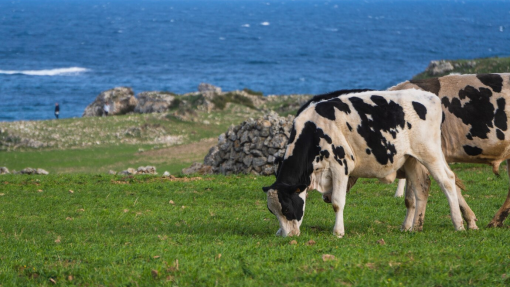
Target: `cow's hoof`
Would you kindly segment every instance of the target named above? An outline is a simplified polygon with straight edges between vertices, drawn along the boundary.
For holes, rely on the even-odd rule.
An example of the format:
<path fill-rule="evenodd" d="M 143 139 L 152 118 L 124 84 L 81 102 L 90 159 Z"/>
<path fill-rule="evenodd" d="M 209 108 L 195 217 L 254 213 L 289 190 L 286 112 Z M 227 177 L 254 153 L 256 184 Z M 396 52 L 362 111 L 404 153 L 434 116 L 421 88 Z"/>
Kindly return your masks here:
<path fill-rule="evenodd" d="M 461 225 L 455 229 L 457 230 L 455 231 L 465 231 L 465 229 L 463 225 Z"/>
<path fill-rule="evenodd" d="M 412 227 L 413 226 L 409 227 L 402 225 L 400 229 L 400 231 L 405 232 L 410 232 L 412 231 Z"/>
<path fill-rule="evenodd" d="M 473 230 L 477 230 L 479 229 L 475 222 L 471 222 L 469 223 L 468 224 L 468 229 Z"/>
<path fill-rule="evenodd" d="M 339 238 L 343 238 L 345 234 L 346 233 L 339 232 L 335 232 L 334 230 L 333 234 Z"/>
<path fill-rule="evenodd" d="M 501 222 L 491 221 L 487 226 L 488 228 L 501 227 L 503 226 L 503 223 Z"/>
<path fill-rule="evenodd" d="M 282 236 L 282 229 L 281 228 L 276 232 L 276 236 Z"/>

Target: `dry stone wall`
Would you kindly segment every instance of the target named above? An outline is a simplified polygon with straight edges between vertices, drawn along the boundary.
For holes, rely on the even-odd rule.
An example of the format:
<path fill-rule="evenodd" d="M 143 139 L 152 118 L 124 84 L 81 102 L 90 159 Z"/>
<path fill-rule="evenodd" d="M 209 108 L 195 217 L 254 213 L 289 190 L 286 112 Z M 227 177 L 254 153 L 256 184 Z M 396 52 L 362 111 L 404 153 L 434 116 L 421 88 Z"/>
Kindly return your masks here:
<path fill-rule="evenodd" d="M 237 126 L 232 126 L 224 133 L 219 136 L 217 145 L 211 148 L 204 160 L 204 166 L 211 166 L 210 171 L 227 175 L 239 173 L 250 173 L 258 175 L 272 175 L 275 171 L 275 167 L 274 162 L 277 157 L 283 157 L 285 153 L 285 149 L 292 127 L 294 116 L 280 117 L 276 112 L 272 112 L 256 120 L 250 118 Z"/>

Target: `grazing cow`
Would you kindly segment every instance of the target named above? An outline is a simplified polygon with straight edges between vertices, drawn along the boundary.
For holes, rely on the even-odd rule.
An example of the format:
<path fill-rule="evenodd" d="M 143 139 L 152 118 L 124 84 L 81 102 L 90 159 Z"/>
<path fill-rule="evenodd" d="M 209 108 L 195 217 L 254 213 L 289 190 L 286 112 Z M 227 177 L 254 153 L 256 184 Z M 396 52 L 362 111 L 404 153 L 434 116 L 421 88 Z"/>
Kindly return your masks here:
<path fill-rule="evenodd" d="M 508 119 L 510 112 L 510 73 L 503 74 L 453 75 L 430 79 L 407 81 L 390 88 L 389 90 L 420 89 L 434 93 L 441 100 L 443 113 L 443 123 L 441 127 L 442 141 L 442 149 L 447 162 L 484 163 L 492 166 L 494 174 L 498 174 L 499 165 L 502 161 L 507 160 L 507 167 L 510 167 L 510 131 L 508 127 Z M 505 202 L 488 225 L 490 227 L 502 226 L 505 219 L 510 212 L 510 188 Z M 469 228 L 477 229 L 475 216 L 461 195 L 459 184 L 457 190 L 461 210 Z M 411 195 L 406 196 L 406 204 L 413 205 L 414 200 Z M 396 196 L 402 196 L 404 186 L 399 182 L 400 187 L 397 191 Z M 426 186 L 424 190 L 427 194 L 430 186 Z"/>
<path fill-rule="evenodd" d="M 413 187 L 423 184 L 419 181 L 425 178 L 417 167 L 419 163 L 423 164 L 438 182 L 448 199 L 450 205 L 452 221 L 456 230 L 464 230 L 455 188 L 455 175 L 449 168 L 441 151 L 441 102 L 435 95 L 428 92 L 415 90 L 405 91 L 369 91 L 357 93 L 341 92 L 322 97 L 321 101 L 308 103 L 296 116 L 284 157 L 278 168 L 276 181 L 271 186 L 262 188 L 267 193 L 268 209 L 278 218 L 280 228 L 276 235 L 288 236 L 299 235 L 305 207 L 307 189 L 315 189 L 322 193 L 331 193 L 331 199 L 336 218 L 333 233 L 340 238 L 344 236 L 343 210 L 350 177 L 355 178 L 363 177 L 377 178 L 384 182 L 393 182 L 399 169 L 405 170 L 406 176 Z M 422 194 L 417 194 L 417 212 L 425 201 Z"/>

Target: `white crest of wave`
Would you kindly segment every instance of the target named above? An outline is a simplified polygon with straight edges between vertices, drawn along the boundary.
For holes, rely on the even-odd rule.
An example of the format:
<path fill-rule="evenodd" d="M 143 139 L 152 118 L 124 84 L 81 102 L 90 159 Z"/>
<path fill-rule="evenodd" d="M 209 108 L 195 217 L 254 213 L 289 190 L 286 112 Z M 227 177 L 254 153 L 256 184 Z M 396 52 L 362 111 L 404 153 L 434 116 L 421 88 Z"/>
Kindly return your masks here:
<path fill-rule="evenodd" d="M 89 71 L 90 70 L 85 68 L 79 67 L 70 67 L 68 68 L 58 68 L 54 69 L 36 70 L 0 70 L 0 74 L 20 74 L 34 76 L 49 76 L 64 75 L 77 74 Z"/>
<path fill-rule="evenodd" d="M 268 26 L 271 24 L 268 22 L 263 22 L 261 23 L 260 24 L 260 25 L 264 26 Z"/>

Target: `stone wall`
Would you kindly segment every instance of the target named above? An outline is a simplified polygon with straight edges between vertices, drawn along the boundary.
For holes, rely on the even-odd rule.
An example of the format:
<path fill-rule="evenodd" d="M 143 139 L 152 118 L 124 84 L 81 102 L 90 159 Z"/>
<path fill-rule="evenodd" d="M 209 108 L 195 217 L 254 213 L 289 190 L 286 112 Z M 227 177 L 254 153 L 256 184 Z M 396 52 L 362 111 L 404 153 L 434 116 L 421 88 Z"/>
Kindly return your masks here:
<path fill-rule="evenodd" d="M 258 175 L 270 175 L 274 174 L 275 168 L 274 161 L 276 157 L 284 157 L 285 149 L 290 134 L 293 122 L 294 116 L 280 117 L 276 112 L 272 112 L 256 120 L 250 118 L 237 126 L 232 126 L 224 133 L 219 136 L 217 145 L 211 148 L 207 156 L 205 157 L 203 167 L 211 166 L 210 171 L 227 175 L 239 173 L 250 173 Z"/>

